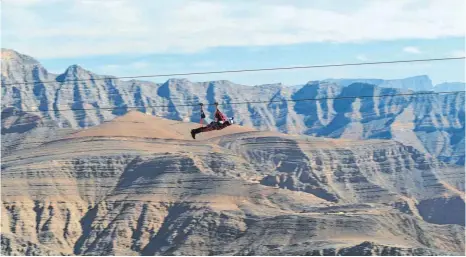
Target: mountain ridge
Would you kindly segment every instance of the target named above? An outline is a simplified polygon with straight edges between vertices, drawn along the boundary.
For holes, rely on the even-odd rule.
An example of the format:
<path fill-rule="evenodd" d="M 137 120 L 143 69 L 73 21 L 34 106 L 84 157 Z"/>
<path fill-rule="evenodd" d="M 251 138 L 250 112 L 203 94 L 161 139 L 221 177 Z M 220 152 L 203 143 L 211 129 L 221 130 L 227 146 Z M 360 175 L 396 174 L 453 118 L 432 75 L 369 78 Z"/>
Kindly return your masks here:
<path fill-rule="evenodd" d="M 92 80 L 92 78 L 104 78 L 108 76 L 97 75 L 78 66 L 70 66 L 64 74 L 56 75 L 48 73 L 44 68 L 30 69 L 12 62 L 6 62 L 2 67 L 2 108 L 12 107 L 20 111 L 37 111 L 35 114 L 60 127 L 82 128 L 91 127 L 133 110 L 171 119 L 196 122 L 200 121 L 198 107 L 188 105 L 197 105 L 200 101 L 206 104 L 223 103 L 221 107 L 227 116 L 235 116 L 236 123 L 262 130 L 280 131 L 284 133 L 343 138 L 369 139 L 374 138 L 395 139 L 435 156 L 444 161 L 464 165 L 464 92 L 438 95 L 408 96 L 395 96 L 403 92 L 414 92 L 407 89 L 387 88 L 365 83 L 353 83 L 345 87 L 330 82 L 312 81 L 303 85 L 291 87 L 278 84 L 251 86 L 236 84 L 226 80 L 205 82 L 192 82 L 186 79 L 169 79 L 163 83 L 156 83 L 133 80 L 125 81 L 116 79 L 106 80 Z M 31 80 L 48 81 L 64 75 L 77 79 L 85 79 L 85 81 L 71 82 L 37 83 L 33 85 L 15 85 L 7 86 L 6 84 Z M 374 98 L 334 99 L 315 101 L 300 101 L 304 98 L 308 99 L 350 97 L 371 94 Z M 215 111 L 214 106 L 206 106 L 205 112 L 209 119 Z M 20 73 L 14 72 L 14 65 L 19 67 Z M 377 97 L 381 95 L 396 95 L 391 97 Z M 421 75 L 422 80 L 428 80 Z M 232 104 L 240 102 L 245 104 Z"/>
<path fill-rule="evenodd" d="M 320 80 L 309 81 L 305 84 L 320 82 L 329 83 L 334 83 L 345 87 L 353 83 L 363 83 L 372 84 L 378 86 L 382 85 L 382 87 L 394 88 L 409 89 L 417 91 L 426 91 L 433 90 L 437 87 L 441 87 L 449 85 L 456 89 L 459 87 L 466 85 L 464 82 L 442 82 L 434 85 L 428 75 L 417 75 L 408 77 L 401 79 L 388 79 L 366 78 L 331 78 Z M 33 58 L 25 54 L 22 54 L 12 49 L 5 48 L 1 48 L 2 54 L 2 61 L 22 59 L 30 60 L 34 65 L 40 65 L 40 62 Z M 427 81 L 428 86 L 423 86 L 419 88 L 407 86 L 402 86 L 402 81 Z M 68 66 L 63 73 L 56 75 L 65 75 L 69 69 L 79 69 L 93 74 L 95 74 L 77 64 L 73 64 Z M 200 83 L 217 82 L 221 84 L 224 83 L 236 84 L 230 80 L 226 80 L 209 81 L 199 81 L 193 83 Z M 269 84 L 251 85 L 260 87 L 276 85 L 281 86 L 286 86 L 281 81 L 276 83 Z M 150 82 L 148 81 L 135 79 L 131 79 L 127 82 Z M 171 78 L 164 82 L 165 83 L 171 80 L 188 80 L 185 78 Z M 290 87 L 299 87 L 304 84 L 293 85 Z M 452 89 L 448 90 L 447 86 L 447 91 L 454 90 Z M 397 86 L 396 84 L 400 84 L 401 86 Z M 114 77 L 113 75 L 108 77 Z"/>

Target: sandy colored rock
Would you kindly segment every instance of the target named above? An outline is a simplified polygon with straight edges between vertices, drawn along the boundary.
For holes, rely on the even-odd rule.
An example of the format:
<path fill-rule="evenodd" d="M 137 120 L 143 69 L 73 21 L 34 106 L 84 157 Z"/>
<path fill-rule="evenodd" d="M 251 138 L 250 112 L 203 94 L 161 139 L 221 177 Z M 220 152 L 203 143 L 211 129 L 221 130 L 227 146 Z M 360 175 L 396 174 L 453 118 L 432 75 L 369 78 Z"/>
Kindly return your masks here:
<path fill-rule="evenodd" d="M 2 158 L 2 253 L 47 255 L 56 254 L 85 255 L 240 255 L 383 254 L 419 255 L 424 254 L 458 254 L 464 252 L 464 223 L 447 208 L 464 208 L 464 185 L 459 178 L 465 175 L 459 168 L 438 161 L 411 147 L 389 140 L 372 140 L 368 141 L 319 138 L 258 131 L 241 126 L 229 127 L 195 140 L 187 138 L 181 133 L 198 125 L 190 123 L 179 123 L 138 113 L 129 114 L 92 128 L 60 136 L 38 146 L 10 152 Z"/>

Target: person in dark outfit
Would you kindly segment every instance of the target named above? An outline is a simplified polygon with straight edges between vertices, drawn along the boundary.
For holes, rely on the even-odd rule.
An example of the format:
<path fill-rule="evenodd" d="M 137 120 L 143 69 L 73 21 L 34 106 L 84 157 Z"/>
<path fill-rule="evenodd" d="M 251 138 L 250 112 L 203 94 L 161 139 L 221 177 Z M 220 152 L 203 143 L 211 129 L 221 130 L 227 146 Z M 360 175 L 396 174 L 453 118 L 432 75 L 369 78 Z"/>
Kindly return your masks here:
<path fill-rule="evenodd" d="M 215 118 L 216 119 L 206 126 L 191 130 L 191 134 L 194 140 L 196 135 L 197 134 L 214 130 L 220 130 L 225 128 L 229 126 L 233 123 L 233 117 L 229 120 L 226 115 L 223 114 L 218 108 L 218 103 L 215 103 L 216 107 L 216 111 L 214 116 Z M 202 109 L 201 110 L 201 119 L 206 117 L 205 116 Z"/>

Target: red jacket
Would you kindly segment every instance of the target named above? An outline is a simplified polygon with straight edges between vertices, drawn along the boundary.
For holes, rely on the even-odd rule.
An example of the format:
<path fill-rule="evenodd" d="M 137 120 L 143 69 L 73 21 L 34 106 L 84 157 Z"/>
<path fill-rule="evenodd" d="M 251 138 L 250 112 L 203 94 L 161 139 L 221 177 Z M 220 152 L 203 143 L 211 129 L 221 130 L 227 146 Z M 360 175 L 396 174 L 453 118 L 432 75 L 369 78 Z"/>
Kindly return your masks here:
<path fill-rule="evenodd" d="M 216 122 L 221 121 L 223 121 L 224 122 L 228 120 L 227 116 L 225 115 L 217 109 L 217 110 L 215 114 L 215 120 Z"/>

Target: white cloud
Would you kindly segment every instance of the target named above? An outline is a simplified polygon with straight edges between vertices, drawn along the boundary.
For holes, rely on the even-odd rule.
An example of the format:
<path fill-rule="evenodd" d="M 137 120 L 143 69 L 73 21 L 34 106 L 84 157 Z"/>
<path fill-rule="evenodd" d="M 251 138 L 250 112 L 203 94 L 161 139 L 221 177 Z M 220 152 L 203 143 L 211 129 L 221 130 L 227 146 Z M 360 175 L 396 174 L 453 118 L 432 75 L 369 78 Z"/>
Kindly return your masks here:
<path fill-rule="evenodd" d="M 422 53 L 420 49 L 416 47 L 412 46 L 406 46 L 408 47 L 404 47 L 403 50 L 404 52 L 412 54 L 420 54 Z"/>
<path fill-rule="evenodd" d="M 204 68 L 209 67 L 213 67 L 217 64 L 215 62 L 211 61 L 201 61 L 194 63 L 193 66 L 196 67 Z"/>
<path fill-rule="evenodd" d="M 130 71 L 144 70 L 148 68 L 150 68 L 150 63 L 143 61 L 137 61 L 127 64 L 111 64 L 103 65 L 96 68 L 97 72 L 99 72 L 107 74 L 112 74 L 125 72 Z"/>
<path fill-rule="evenodd" d="M 24 7 L 31 7 L 38 4 L 42 1 L 42 2 L 45 0 L 16 0 L 12 1 L 5 1 L 9 4 L 8 5 Z M 50 2 L 51 2 L 51 0 L 47 0 Z"/>
<path fill-rule="evenodd" d="M 130 67 L 132 67 L 136 69 L 140 69 L 149 67 L 150 64 L 147 62 L 141 61 L 137 61 L 139 62 L 134 62 L 130 64 Z"/>
<path fill-rule="evenodd" d="M 466 54 L 465 50 L 459 49 L 461 50 L 456 50 L 451 52 L 449 55 L 449 56 L 454 57 L 465 57 L 466 55 Z"/>
<path fill-rule="evenodd" d="M 362 54 L 358 55 L 357 54 L 356 59 L 357 59 L 361 61 L 367 61 L 368 59 L 366 55 Z"/>
<path fill-rule="evenodd" d="M 232 46 L 246 46 L 281 45 L 311 42 L 361 42 L 379 40 L 418 39 L 449 37 L 464 37 L 465 2 L 461 0 L 430 0 L 426 1 L 408 0 L 386 1 L 379 0 L 365 1 L 305 1 L 301 0 L 289 1 L 271 1 L 259 0 L 217 1 L 191 0 L 184 1 L 120 0 L 107 1 L 89 0 L 76 1 L 68 0 L 30 1 L 4 0 L 2 4 L 2 47 L 12 48 L 39 58 L 50 58 L 116 54 L 197 52 L 211 47 Z"/>

